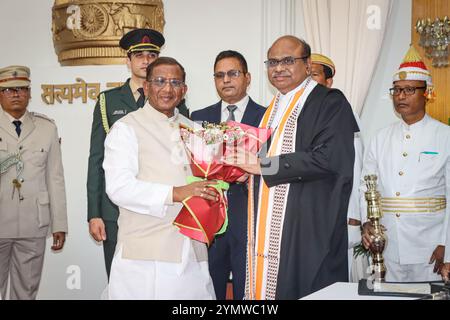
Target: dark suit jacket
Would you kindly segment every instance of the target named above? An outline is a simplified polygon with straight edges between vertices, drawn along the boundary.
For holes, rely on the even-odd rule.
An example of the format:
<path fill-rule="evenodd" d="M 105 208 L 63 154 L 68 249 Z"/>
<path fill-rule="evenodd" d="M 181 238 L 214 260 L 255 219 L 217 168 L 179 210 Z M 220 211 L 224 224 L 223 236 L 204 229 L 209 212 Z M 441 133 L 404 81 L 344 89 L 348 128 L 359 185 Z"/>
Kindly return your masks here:
<path fill-rule="evenodd" d="M 229 222 L 227 232 L 231 232 L 238 238 L 244 237 L 244 242 L 246 237 L 247 215 L 247 199 L 248 193 L 246 184 L 241 184 L 235 183 L 230 185 L 230 188 L 227 193 L 229 204 L 228 214 Z M 221 116 L 221 100 L 218 103 L 197 111 L 192 112 L 191 119 L 195 121 L 206 121 L 210 123 L 219 123 L 222 121 Z M 267 108 L 257 104 L 250 98 L 241 121 L 242 123 L 256 127 L 258 127 L 261 120 Z"/>
<path fill-rule="evenodd" d="M 353 181 L 354 149 L 354 132 L 359 131 L 350 105 L 340 90 L 330 89 L 317 85 L 307 99 L 297 120 L 295 152 L 274 157 L 261 157 L 263 179 L 270 188 L 284 183 L 290 185 L 283 226 L 276 296 L 277 299 L 298 299 L 302 297 L 334 283 L 348 281 L 347 254 L 347 209 Z M 255 177 L 255 191 L 259 189 L 259 177 Z M 279 166 L 275 174 L 268 174 L 274 171 L 272 166 Z"/>

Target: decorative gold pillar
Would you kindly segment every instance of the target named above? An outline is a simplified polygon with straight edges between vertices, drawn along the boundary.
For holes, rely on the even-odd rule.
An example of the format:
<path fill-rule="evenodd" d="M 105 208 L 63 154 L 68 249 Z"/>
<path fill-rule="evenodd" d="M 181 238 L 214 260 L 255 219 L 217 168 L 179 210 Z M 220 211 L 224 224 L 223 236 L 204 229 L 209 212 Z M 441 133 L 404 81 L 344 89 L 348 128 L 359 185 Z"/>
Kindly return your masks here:
<path fill-rule="evenodd" d="M 412 5 L 412 20 L 411 24 L 412 36 L 412 42 L 423 58 L 432 75 L 437 97 L 435 101 L 427 105 L 427 112 L 436 119 L 446 124 L 449 124 L 450 112 L 450 67 L 440 68 L 433 68 L 431 59 L 426 58 L 424 49 L 419 44 L 420 36 L 415 29 L 416 24 L 419 19 L 425 19 L 429 18 L 433 21 L 436 17 L 443 18 L 446 16 L 450 16 L 450 1 L 446 0 L 413 0 Z"/>
<path fill-rule="evenodd" d="M 52 29 L 54 45 L 60 64 L 64 66 L 120 64 L 124 63 L 125 52 L 118 45 L 120 38 L 129 31 L 136 28 L 151 28 L 163 32 L 164 22 L 164 13 L 162 0 L 56 0 L 52 9 Z"/>

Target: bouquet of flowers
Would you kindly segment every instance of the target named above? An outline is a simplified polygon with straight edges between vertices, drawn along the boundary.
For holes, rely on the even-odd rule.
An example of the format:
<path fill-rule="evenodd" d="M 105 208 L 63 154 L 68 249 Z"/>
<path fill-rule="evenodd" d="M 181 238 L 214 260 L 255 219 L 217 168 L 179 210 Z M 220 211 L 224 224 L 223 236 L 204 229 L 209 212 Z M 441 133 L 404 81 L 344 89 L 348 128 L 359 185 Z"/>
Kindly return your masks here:
<path fill-rule="evenodd" d="M 236 122 L 230 121 L 226 123 L 216 124 L 204 123 L 202 129 L 195 130 L 181 125 L 180 133 L 190 159 L 191 167 L 193 176 L 188 177 L 188 183 L 205 180 L 217 180 L 217 185 L 210 185 L 217 193 L 219 201 L 211 201 L 195 196 L 187 198 L 183 202 L 184 206 L 174 221 L 175 225 L 179 227 L 181 233 L 191 238 L 210 245 L 216 235 L 221 234 L 226 230 L 228 222 L 227 209 L 227 200 L 223 191 L 228 189 L 229 183 L 233 183 L 246 174 L 242 169 L 223 163 L 223 156 L 231 149 L 238 145 L 248 151 L 256 154 L 271 135 L 270 129 L 257 128 Z"/>

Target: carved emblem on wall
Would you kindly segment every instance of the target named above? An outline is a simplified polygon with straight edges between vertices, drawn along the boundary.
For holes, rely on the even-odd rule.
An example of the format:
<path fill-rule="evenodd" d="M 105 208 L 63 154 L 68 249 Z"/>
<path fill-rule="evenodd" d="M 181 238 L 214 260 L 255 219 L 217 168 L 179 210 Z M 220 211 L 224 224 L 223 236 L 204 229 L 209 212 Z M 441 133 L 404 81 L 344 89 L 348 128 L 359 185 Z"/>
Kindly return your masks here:
<path fill-rule="evenodd" d="M 106 29 L 108 25 L 109 20 L 109 16 L 107 12 L 101 5 L 93 4 L 89 5 L 80 6 L 79 28 L 73 28 L 73 32 L 76 38 L 93 38 L 103 34 Z"/>
<path fill-rule="evenodd" d="M 56 0 L 52 9 L 52 29 L 54 45 L 60 64 L 64 66 L 110 64 L 122 64 L 126 54 L 118 45 L 120 38 L 127 32 L 136 28 L 152 28 L 163 33 L 164 23 L 164 13 L 162 0 Z"/>

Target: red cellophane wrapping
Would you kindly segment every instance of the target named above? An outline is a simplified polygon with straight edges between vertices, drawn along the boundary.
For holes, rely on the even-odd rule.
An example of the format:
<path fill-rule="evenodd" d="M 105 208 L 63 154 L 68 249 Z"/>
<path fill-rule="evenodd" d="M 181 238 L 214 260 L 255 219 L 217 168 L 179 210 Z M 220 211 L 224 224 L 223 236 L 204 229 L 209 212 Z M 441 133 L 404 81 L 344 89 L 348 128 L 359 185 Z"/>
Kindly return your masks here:
<path fill-rule="evenodd" d="M 219 201 L 210 201 L 197 196 L 189 197 L 183 201 L 184 206 L 174 221 L 175 226 L 179 227 L 181 233 L 191 238 L 210 245 L 215 236 L 226 231 L 227 223 L 227 200 L 222 191 L 228 189 L 228 183 L 234 183 L 246 173 L 238 167 L 228 165 L 223 163 L 223 156 L 232 148 L 238 146 L 252 153 L 256 154 L 271 135 L 271 129 L 257 128 L 236 122 L 230 121 L 220 129 L 215 129 L 212 133 L 207 130 L 203 129 L 194 132 L 192 129 L 181 126 L 181 135 L 190 159 L 190 164 L 193 176 L 188 178 L 188 183 L 204 180 L 218 180 L 218 186 L 209 188 L 216 191 Z M 222 136 L 224 141 L 216 143 L 207 143 L 214 134 Z"/>

